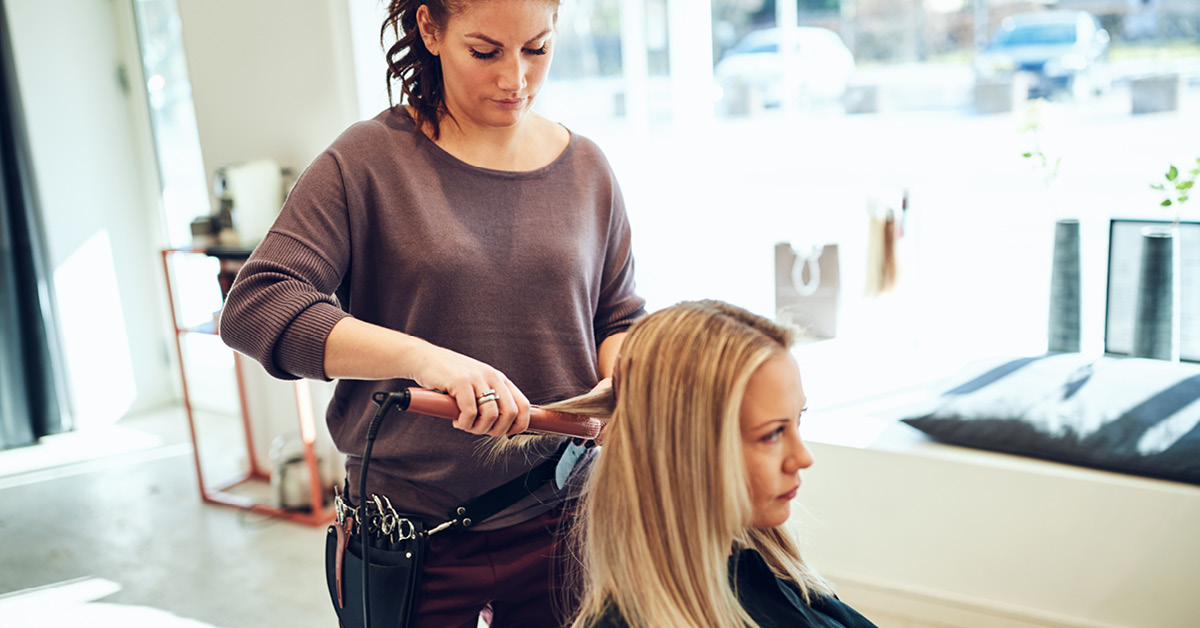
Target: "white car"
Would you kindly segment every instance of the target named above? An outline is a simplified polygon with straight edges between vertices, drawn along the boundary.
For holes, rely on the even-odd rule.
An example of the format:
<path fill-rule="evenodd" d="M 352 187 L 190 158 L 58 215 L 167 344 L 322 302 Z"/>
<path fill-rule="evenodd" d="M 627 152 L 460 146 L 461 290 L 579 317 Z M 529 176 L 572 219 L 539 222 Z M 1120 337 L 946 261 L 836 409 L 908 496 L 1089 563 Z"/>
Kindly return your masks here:
<path fill-rule="evenodd" d="M 723 56 L 714 69 L 715 78 L 725 98 L 754 93 L 764 106 L 777 106 L 783 102 L 785 85 L 790 81 L 798 91 L 796 97 L 803 103 L 831 102 L 840 101 L 855 70 L 853 55 L 836 33 L 828 29 L 819 27 L 797 27 L 789 29 L 775 27 L 751 31 Z M 790 51 L 782 45 L 786 37 L 792 44 Z"/>

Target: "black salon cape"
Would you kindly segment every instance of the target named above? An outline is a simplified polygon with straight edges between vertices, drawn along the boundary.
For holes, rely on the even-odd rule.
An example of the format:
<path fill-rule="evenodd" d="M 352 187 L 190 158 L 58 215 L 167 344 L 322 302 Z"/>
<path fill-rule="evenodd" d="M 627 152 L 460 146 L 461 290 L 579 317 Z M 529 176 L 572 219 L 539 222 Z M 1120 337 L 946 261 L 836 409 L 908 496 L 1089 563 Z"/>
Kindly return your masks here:
<path fill-rule="evenodd" d="M 814 597 L 811 605 L 805 603 L 795 585 L 776 577 L 761 555 L 753 550 L 742 550 L 730 559 L 730 572 L 739 600 L 743 607 L 762 628 L 877 628 L 873 623 L 837 598 L 825 596 Z M 615 609 L 593 624 L 590 628 L 628 628 L 628 624 L 618 616 Z"/>

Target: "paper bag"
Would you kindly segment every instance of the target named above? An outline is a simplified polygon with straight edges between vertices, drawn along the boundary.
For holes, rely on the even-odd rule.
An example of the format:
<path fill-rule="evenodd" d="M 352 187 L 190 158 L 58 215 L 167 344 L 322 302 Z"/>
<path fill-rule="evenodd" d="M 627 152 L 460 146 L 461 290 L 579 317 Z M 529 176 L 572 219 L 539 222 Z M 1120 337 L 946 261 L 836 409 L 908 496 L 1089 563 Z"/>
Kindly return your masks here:
<path fill-rule="evenodd" d="M 807 335 L 817 338 L 832 338 L 836 336 L 840 290 L 838 244 L 828 244 L 794 249 L 789 242 L 775 244 L 776 305 L 776 322 L 798 327 Z"/>

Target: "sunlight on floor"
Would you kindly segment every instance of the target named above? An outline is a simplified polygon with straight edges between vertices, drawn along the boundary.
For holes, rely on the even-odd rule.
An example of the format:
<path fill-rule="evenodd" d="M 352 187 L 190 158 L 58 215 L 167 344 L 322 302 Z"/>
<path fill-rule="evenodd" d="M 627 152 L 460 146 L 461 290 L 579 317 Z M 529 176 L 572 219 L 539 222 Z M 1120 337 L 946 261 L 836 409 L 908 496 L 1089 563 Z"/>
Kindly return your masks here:
<path fill-rule="evenodd" d="M 0 477 L 42 470 L 109 456 L 158 447 L 163 443 L 160 438 L 135 430 L 119 426 L 111 426 L 42 437 L 37 445 L 0 452 Z"/>
<path fill-rule="evenodd" d="M 10 627 L 67 628 L 86 626 L 97 628 L 140 627 L 169 628 L 216 628 L 211 625 L 177 616 L 163 610 L 147 607 L 95 602 L 122 590 L 119 583 L 100 578 L 82 578 L 43 587 L 14 592 L 0 597 L 0 617 L 5 625 Z"/>

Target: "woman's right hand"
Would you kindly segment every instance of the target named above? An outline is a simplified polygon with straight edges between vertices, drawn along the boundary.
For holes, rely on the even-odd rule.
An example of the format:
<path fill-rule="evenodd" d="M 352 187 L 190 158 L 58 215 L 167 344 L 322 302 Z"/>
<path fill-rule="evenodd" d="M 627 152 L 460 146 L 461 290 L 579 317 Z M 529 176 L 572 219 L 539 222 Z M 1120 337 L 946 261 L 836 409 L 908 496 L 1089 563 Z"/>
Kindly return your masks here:
<path fill-rule="evenodd" d="M 427 343 L 414 358 L 414 379 L 421 387 L 446 393 L 455 399 L 461 412 L 454 422 L 455 428 L 474 434 L 496 437 L 510 436 L 524 432 L 528 428 L 530 403 L 523 393 L 500 371 L 482 362 L 447 349 Z M 494 391 L 494 400 L 486 400 L 490 395 L 484 396 L 490 391 Z"/>
<path fill-rule="evenodd" d="M 326 341 L 324 365 L 326 377 L 375 380 L 392 379 L 412 379 L 422 387 L 447 393 L 454 398 L 461 412 L 454 422 L 456 428 L 475 434 L 497 437 L 525 432 L 529 423 L 529 401 L 502 372 L 480 361 L 438 346 L 416 337 L 361 321 L 352 317 L 347 317 L 335 324 Z M 480 397 L 490 390 L 495 390 L 495 400 L 479 403 Z"/>

